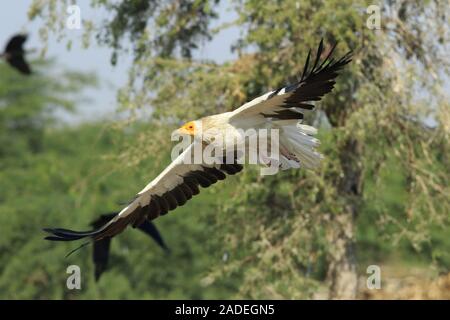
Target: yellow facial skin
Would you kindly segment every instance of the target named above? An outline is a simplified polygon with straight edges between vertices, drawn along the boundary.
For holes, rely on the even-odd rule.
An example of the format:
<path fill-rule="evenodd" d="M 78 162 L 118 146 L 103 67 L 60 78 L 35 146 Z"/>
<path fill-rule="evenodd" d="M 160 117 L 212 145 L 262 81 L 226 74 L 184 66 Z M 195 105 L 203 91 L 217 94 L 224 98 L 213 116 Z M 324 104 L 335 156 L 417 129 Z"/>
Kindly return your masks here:
<path fill-rule="evenodd" d="M 180 128 L 178 130 L 180 134 L 194 136 L 196 131 L 196 127 L 194 122 L 192 121 L 185 124 Z"/>

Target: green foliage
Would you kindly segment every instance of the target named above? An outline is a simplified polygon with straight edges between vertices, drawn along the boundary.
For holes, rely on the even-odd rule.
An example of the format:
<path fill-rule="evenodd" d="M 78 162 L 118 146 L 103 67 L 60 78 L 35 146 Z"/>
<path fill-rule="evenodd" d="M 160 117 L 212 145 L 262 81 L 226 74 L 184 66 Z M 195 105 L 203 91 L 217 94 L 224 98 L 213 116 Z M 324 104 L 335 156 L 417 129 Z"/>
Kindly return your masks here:
<path fill-rule="evenodd" d="M 121 2 L 105 0 L 91 0 L 91 6 L 101 9 L 106 9 L 111 16 L 101 21 L 90 21 L 88 17 L 84 17 L 85 39 L 89 38 L 94 29 L 93 25 L 100 24 L 99 31 L 96 36 L 100 43 L 110 46 L 113 50 L 111 60 L 112 64 L 117 64 L 117 55 L 123 48 L 122 43 L 129 39 L 132 43 L 134 54 L 137 59 L 148 54 L 148 50 L 155 50 L 160 56 L 170 56 L 175 53 L 188 58 L 192 56 L 192 52 L 199 47 L 199 42 L 206 39 L 211 39 L 211 32 L 208 27 L 210 20 L 218 17 L 215 8 L 220 0 L 196 0 L 182 1 L 168 0 L 164 1 L 144 0 L 125 1 Z M 65 14 L 65 9 L 70 1 L 45 0 L 47 1 L 33 1 L 28 14 L 31 20 L 41 15 L 47 20 L 46 27 L 40 30 L 43 40 L 47 40 L 49 30 L 59 33 L 62 38 L 64 25 L 60 20 Z"/>
<path fill-rule="evenodd" d="M 211 218 L 216 232 L 213 237 L 222 251 L 233 252 L 231 261 L 221 267 L 214 265 L 204 283 L 212 285 L 232 277 L 240 279 L 233 297 L 258 298 L 311 297 L 324 281 L 339 282 L 345 263 L 353 264 L 353 246 L 363 252 L 361 261 L 369 261 L 401 249 L 410 250 L 444 270 L 448 269 L 447 243 L 439 234 L 448 230 L 450 206 L 449 200 L 449 103 L 441 87 L 450 73 L 445 44 L 449 42 L 448 25 L 449 8 L 446 1 L 382 1 L 382 29 L 373 31 L 366 27 L 368 1 L 345 0 L 315 1 L 266 1 L 244 0 L 232 2 L 239 19 L 232 24 L 242 32 L 234 47 L 239 53 L 237 60 L 223 64 L 193 59 L 191 51 L 212 34 L 208 23 L 215 17 L 213 1 L 188 1 L 177 7 L 173 1 L 157 2 L 128 1 L 120 6 L 98 0 L 91 3 L 111 10 L 113 18 L 98 25 L 98 36 L 116 52 L 124 39 L 130 38 L 136 62 L 130 71 L 128 84 L 118 94 L 121 109 L 136 111 L 142 108 L 153 108 L 148 125 L 153 130 L 144 130 L 119 153 L 120 167 L 142 166 L 151 154 L 159 163 L 170 147 L 161 143 L 175 123 L 208 114 L 228 111 L 272 88 L 278 87 L 296 79 L 302 68 L 308 48 L 314 48 L 323 36 L 327 47 L 339 40 L 337 55 L 354 49 L 354 61 L 339 77 L 335 90 L 318 105 L 318 112 L 305 119 L 309 123 L 323 124 L 321 152 L 327 156 L 321 169 L 315 172 L 294 171 L 263 179 L 251 170 L 240 177 L 239 190 L 222 199 L 218 212 Z M 58 31 L 58 6 L 55 0 L 35 1 L 30 17 L 43 16 L 48 24 L 43 30 Z M 433 117 L 437 125 L 429 129 L 423 120 Z M 196 12 L 199 18 L 187 19 Z"/>
<path fill-rule="evenodd" d="M 32 62 L 37 73 L 29 77 L 25 77 L 4 63 L 0 64 L 0 119 L 0 156 L 3 165 L 8 159 L 13 161 L 20 156 L 23 150 L 30 150 L 36 152 L 40 150 L 42 134 L 45 125 L 51 124 L 54 118 L 55 112 L 60 110 L 73 111 L 75 102 L 70 98 L 70 94 L 76 94 L 85 85 L 94 84 L 96 79 L 89 75 L 84 75 L 74 72 L 64 72 L 50 76 L 45 76 L 41 70 L 50 70 L 50 62 Z"/>
<path fill-rule="evenodd" d="M 0 187 L 2 194 L 0 205 L 0 224 L 9 226 L 0 232 L 0 290 L 2 298 L 51 299 L 120 299 L 129 298 L 144 299 L 183 298 L 226 298 L 238 283 L 232 279 L 221 280 L 213 286 L 208 286 L 202 281 L 206 270 L 223 263 L 220 247 L 214 237 L 214 231 L 209 224 L 217 210 L 216 189 L 204 192 L 174 214 L 170 214 L 160 219 L 156 223 L 172 252 L 168 256 L 150 239 L 139 231 L 129 229 L 112 241 L 110 268 L 96 284 L 94 280 L 90 245 L 65 259 L 66 254 L 78 245 L 73 243 L 58 243 L 43 241 L 45 233 L 40 229 L 47 226 L 64 226 L 83 230 L 90 228 L 88 224 L 102 213 L 120 209 L 120 205 L 134 195 L 145 181 L 156 175 L 162 165 L 149 159 L 138 168 L 129 168 L 118 171 L 114 169 L 114 164 L 104 157 L 116 152 L 121 143 L 130 143 L 144 127 L 138 128 L 136 132 L 128 135 L 115 147 L 115 130 L 106 130 L 100 125 L 84 125 L 78 128 L 46 130 L 42 144 L 43 152 L 36 154 L 28 154 L 17 164 L 0 173 Z M 80 265 L 82 272 L 82 291 L 66 290 L 66 268 L 73 264 Z M 234 182 L 231 178 L 229 187 L 233 188 Z"/>
<path fill-rule="evenodd" d="M 0 234 L 0 290 L 2 298 L 48 299 L 112 299 L 227 298 L 240 296 L 257 298 L 276 297 L 300 298 L 310 296 L 320 287 L 319 279 L 324 279 L 326 268 L 323 252 L 327 245 L 320 226 L 314 218 L 300 215 L 290 208 L 292 194 L 289 183 L 279 183 L 286 179 L 286 172 L 279 177 L 264 178 L 263 182 L 254 180 L 255 174 L 246 172 L 244 178 L 232 177 L 225 183 L 205 190 L 191 202 L 155 222 L 173 252 L 168 256 L 145 235 L 130 228 L 112 241 L 110 267 L 96 284 L 94 280 L 90 245 L 65 259 L 66 254 L 78 245 L 73 243 L 56 243 L 43 241 L 42 226 L 61 226 L 83 230 L 89 228 L 89 223 L 102 213 L 116 210 L 150 179 L 158 173 L 169 159 L 166 154 L 163 161 L 155 161 L 149 156 L 137 166 L 117 168 L 115 154 L 149 128 L 145 125 L 136 125 L 132 131 L 119 137 L 108 125 L 91 124 L 69 129 L 47 129 L 43 135 L 41 153 L 24 153 L 20 159 L 0 173 L 0 188 L 2 192 L 0 204 L 0 224 L 7 227 Z M 395 229 L 381 231 L 377 223 L 377 197 L 386 211 L 402 216 L 404 181 L 398 176 L 382 174 L 382 184 L 390 187 L 380 195 L 374 187 L 374 181 L 369 178 L 367 191 L 368 207 L 361 212 L 357 226 L 361 265 L 385 260 L 394 253 L 412 261 L 439 261 L 442 271 L 450 269 L 448 230 L 436 226 L 429 246 L 419 258 L 407 243 L 397 247 L 385 239 L 388 234 L 395 234 Z M 66 268 L 73 264 L 80 265 L 82 273 L 82 291 L 66 289 Z M 276 190 L 273 201 L 260 206 L 242 190 L 247 183 L 254 191 L 255 197 L 266 198 L 266 194 Z M 239 206 L 237 211 L 231 203 L 224 207 L 219 203 L 221 197 L 242 199 L 249 206 Z M 252 290 L 251 286 L 259 286 L 265 284 L 261 291 Z M 394 170 L 395 164 L 390 164 L 385 171 Z M 252 229 L 256 223 L 259 227 L 256 234 Z M 269 264 L 271 269 L 261 272 Z M 254 250 L 258 252 L 257 256 L 251 255 Z"/>

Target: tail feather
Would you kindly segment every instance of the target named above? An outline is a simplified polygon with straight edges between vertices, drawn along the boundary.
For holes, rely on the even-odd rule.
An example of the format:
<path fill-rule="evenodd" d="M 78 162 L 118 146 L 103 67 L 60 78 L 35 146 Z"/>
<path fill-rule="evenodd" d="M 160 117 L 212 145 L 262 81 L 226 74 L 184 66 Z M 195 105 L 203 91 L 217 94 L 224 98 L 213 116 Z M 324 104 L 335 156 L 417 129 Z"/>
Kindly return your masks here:
<path fill-rule="evenodd" d="M 307 168 L 314 168 L 318 166 L 323 156 L 314 149 L 320 144 L 320 141 L 313 136 L 318 131 L 313 127 L 296 123 L 291 125 L 281 127 L 280 143 L 281 145 L 281 169 L 298 168 L 299 166 L 303 166 Z"/>
<path fill-rule="evenodd" d="M 44 238 L 45 240 L 54 241 L 72 241 L 77 240 L 79 239 L 67 238 L 56 236 L 48 236 Z"/>
<path fill-rule="evenodd" d="M 104 235 L 105 230 L 110 226 L 112 221 L 117 215 L 117 213 L 110 213 L 108 214 L 104 214 L 91 223 L 94 229 L 89 231 L 77 231 L 60 228 L 44 228 L 43 231 L 50 233 L 44 240 L 57 241 L 76 241 L 85 238 L 89 238 L 93 241 L 97 242 L 103 239 L 109 238 L 112 236 Z M 139 229 L 153 238 L 164 250 L 168 250 L 157 228 L 149 220 L 145 220 L 135 226 Z"/>
<path fill-rule="evenodd" d="M 46 240 L 57 241 L 73 241 L 89 237 L 93 237 L 99 233 L 103 228 L 96 229 L 89 231 L 81 231 L 83 232 L 71 230 L 59 228 L 45 228 L 42 230 L 52 235 L 45 238 Z"/>
<path fill-rule="evenodd" d="M 287 134 L 287 138 L 293 142 L 296 143 L 303 145 L 309 146 L 314 148 L 320 145 L 320 141 L 312 136 L 307 134 L 303 131 L 300 129 L 293 127 L 295 128 L 284 129 Z"/>

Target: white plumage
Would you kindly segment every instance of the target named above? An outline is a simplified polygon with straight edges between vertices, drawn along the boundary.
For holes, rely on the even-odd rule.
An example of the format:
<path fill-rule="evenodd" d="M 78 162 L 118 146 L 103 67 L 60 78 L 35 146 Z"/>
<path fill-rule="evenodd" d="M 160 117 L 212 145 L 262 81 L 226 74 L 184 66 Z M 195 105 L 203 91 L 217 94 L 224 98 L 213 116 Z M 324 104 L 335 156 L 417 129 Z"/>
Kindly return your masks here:
<path fill-rule="evenodd" d="M 235 174 L 243 169 L 242 164 L 235 161 L 231 164 L 225 162 L 224 155 L 216 158 L 222 162 L 208 163 L 192 163 L 192 151 L 198 147 L 202 150 L 222 140 L 222 146 L 245 142 L 246 136 L 242 133 L 253 130 L 260 139 L 259 129 L 278 129 L 279 140 L 275 145 L 271 142 L 268 149 L 278 148 L 279 159 L 267 157 L 270 165 L 275 163 L 283 170 L 291 168 L 315 168 L 319 163 L 323 156 L 315 150 L 320 141 L 313 136 L 318 132 L 315 128 L 301 123 L 304 113 L 314 109 L 310 102 L 320 100 L 324 95 L 332 90 L 339 70 L 351 61 L 351 52 L 336 60 L 331 57 L 335 46 L 331 48 L 326 57 L 321 59 L 325 51 L 321 40 L 314 63 L 310 66 L 311 51 L 309 52 L 303 72 L 298 82 L 267 93 L 245 104 L 233 111 L 207 117 L 187 123 L 176 131 L 180 134 L 191 136 L 196 140 L 160 174 L 143 189 L 136 196 L 122 211 L 104 226 L 94 231 L 80 232 L 63 229 L 44 229 L 52 235 L 46 238 L 52 240 L 75 240 L 90 236 L 95 240 L 113 236 L 119 233 L 129 224 L 137 226 L 147 219 L 152 220 L 184 204 L 195 195 L 199 193 L 199 187 L 207 187 L 220 180 L 224 180 L 226 176 Z"/>

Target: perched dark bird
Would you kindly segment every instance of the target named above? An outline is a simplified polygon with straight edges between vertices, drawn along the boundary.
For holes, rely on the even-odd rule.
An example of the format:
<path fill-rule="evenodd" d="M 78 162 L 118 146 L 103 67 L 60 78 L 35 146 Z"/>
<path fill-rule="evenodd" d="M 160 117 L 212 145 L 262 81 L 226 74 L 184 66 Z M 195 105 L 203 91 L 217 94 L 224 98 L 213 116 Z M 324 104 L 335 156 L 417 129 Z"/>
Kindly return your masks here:
<path fill-rule="evenodd" d="M 95 277 L 97 282 L 101 275 L 107 268 L 110 248 L 111 239 L 110 237 L 106 237 L 93 243 L 93 260 L 95 267 Z M 165 252 L 169 252 L 169 249 L 166 245 L 162 237 L 154 224 L 147 220 L 140 224 L 137 228 L 145 233 L 151 237 Z M 114 212 L 114 213 L 103 214 L 97 219 L 90 224 L 96 229 L 102 226 L 109 221 L 118 213 Z M 64 241 L 65 239 L 50 236 L 45 239 L 56 241 Z"/>
<path fill-rule="evenodd" d="M 31 75 L 31 69 L 29 65 L 25 59 L 25 51 L 23 47 L 24 44 L 27 39 L 27 35 L 20 34 L 12 37 L 8 42 L 3 53 L 0 56 L 5 59 L 6 62 L 23 74 L 27 75 Z"/>

